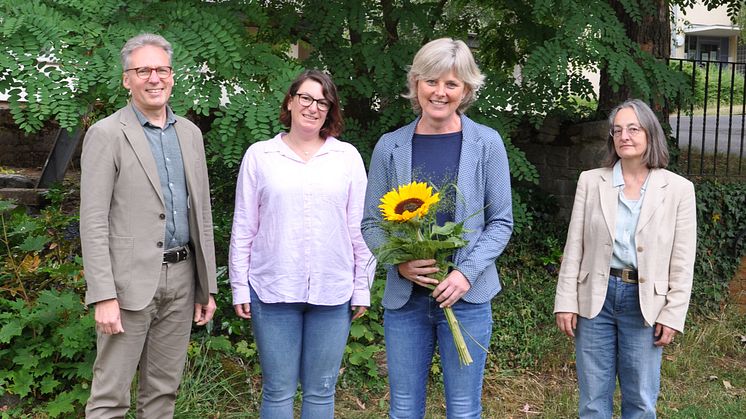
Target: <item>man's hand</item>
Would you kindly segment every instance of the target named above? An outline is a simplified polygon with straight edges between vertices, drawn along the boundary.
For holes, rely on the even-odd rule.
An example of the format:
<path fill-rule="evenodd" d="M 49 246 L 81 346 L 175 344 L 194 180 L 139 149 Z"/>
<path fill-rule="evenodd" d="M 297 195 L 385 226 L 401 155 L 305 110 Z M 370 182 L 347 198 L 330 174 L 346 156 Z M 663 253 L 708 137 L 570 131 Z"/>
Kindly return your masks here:
<path fill-rule="evenodd" d="M 121 321 L 120 311 L 117 299 L 111 299 L 100 301 L 95 303 L 95 316 L 96 328 L 100 333 L 112 335 L 124 332 Z"/>
<path fill-rule="evenodd" d="M 469 291 L 471 285 L 467 278 L 458 270 L 453 270 L 448 274 L 444 280 L 437 285 L 432 294 L 435 299 L 440 303 L 440 308 L 452 307 L 459 299 Z"/>
<path fill-rule="evenodd" d="M 212 318 L 216 310 L 216 304 L 214 299 L 212 295 L 209 295 L 208 305 L 203 305 L 195 302 L 194 309 L 194 321 L 196 325 L 201 326 L 207 324 Z"/>

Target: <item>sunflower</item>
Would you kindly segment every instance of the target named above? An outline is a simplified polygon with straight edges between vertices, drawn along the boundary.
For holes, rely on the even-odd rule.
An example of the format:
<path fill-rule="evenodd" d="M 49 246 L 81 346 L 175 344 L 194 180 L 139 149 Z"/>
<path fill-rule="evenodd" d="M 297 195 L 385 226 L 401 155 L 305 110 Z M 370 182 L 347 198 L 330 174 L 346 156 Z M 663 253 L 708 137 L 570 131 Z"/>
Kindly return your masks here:
<path fill-rule="evenodd" d="M 385 220 L 390 221 L 404 222 L 416 217 L 422 217 L 428 213 L 430 206 L 439 201 L 439 193 L 432 194 L 432 187 L 423 182 L 413 182 L 409 184 L 399 186 L 398 190 L 395 188 L 384 195 L 381 199 L 381 204 L 379 207 Z"/>

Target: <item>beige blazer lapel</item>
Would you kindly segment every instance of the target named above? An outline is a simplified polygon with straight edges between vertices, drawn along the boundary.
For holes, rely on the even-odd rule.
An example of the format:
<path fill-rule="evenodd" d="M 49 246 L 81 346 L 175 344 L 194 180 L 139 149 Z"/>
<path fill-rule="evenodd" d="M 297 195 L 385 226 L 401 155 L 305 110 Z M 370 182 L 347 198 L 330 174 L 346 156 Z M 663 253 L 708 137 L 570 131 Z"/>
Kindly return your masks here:
<path fill-rule="evenodd" d="M 191 195 L 197 196 L 196 189 L 197 184 L 195 181 L 195 162 L 197 159 L 193 145 L 192 132 L 182 123 L 176 123 L 174 124 L 180 147 L 187 185 L 187 192 Z"/>
<path fill-rule="evenodd" d="M 658 208 L 660 208 L 665 201 L 667 180 L 663 173 L 659 170 L 651 170 L 650 175 L 644 196 L 641 208 L 636 231 L 638 233 L 649 223 Z"/>
<path fill-rule="evenodd" d="M 202 187 L 196 178 L 197 174 L 196 172 L 197 168 L 196 163 L 198 157 L 194 148 L 194 141 L 192 131 L 182 122 L 178 122 L 173 125 L 176 130 L 176 136 L 179 137 L 179 146 L 181 149 L 181 159 L 184 165 L 184 176 L 186 177 L 187 189 L 187 204 L 189 207 L 189 215 L 190 220 L 194 212 L 191 210 L 195 207 L 200 208 L 199 202 L 191 202 L 199 199 L 201 195 L 201 191 L 197 189 Z M 199 222 L 199 217 L 195 217 L 194 222 L 199 224 L 200 228 L 202 223 Z"/>
<path fill-rule="evenodd" d="M 598 183 L 601 209 L 611 238 L 614 239 L 616 227 L 616 217 L 618 202 L 618 190 L 612 185 L 612 171 L 611 169 L 601 174 Z"/>
<path fill-rule="evenodd" d="M 130 104 L 123 109 L 121 120 L 125 137 L 132 147 L 150 182 L 161 202 L 165 207 L 165 201 L 162 194 L 159 177 L 156 164 L 150 147 L 144 133 L 142 126 L 136 116 Z"/>

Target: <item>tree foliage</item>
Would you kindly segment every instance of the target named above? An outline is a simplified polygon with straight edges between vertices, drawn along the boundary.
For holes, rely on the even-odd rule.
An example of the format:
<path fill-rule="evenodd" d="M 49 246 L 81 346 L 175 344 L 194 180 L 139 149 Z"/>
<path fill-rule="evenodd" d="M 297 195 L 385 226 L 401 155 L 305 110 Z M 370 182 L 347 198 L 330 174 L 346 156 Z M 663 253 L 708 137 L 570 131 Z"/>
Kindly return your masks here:
<path fill-rule="evenodd" d="M 196 0 L 127 2 L 116 0 L 45 1 L 39 0 L 24 1 L 2 0 L 0 5 L 1 34 L 0 64 L 4 70 L 0 75 L 0 90 L 9 93 L 11 111 L 16 122 L 25 131 L 37 131 L 47 120 L 56 120 L 64 129 L 90 123 L 124 105 L 127 99 L 127 92 L 121 85 L 122 69 L 119 63 L 119 51 L 127 38 L 142 32 L 156 32 L 167 38 L 174 46 L 175 85 L 171 105 L 178 114 L 190 113 L 194 119 L 205 120 L 209 127 L 209 145 L 213 156 L 232 164 L 238 163 L 244 148 L 237 138 L 247 141 L 265 139 L 278 129 L 277 103 L 288 83 L 300 67 L 285 54 L 287 44 L 263 42 L 254 29 L 268 19 L 259 1 L 207 2 Z"/>

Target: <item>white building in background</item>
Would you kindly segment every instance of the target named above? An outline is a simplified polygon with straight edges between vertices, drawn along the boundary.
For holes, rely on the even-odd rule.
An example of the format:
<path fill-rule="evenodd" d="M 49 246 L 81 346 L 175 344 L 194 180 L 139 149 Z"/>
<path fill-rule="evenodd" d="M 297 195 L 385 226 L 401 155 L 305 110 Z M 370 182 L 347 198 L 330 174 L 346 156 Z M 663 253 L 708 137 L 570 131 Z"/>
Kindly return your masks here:
<path fill-rule="evenodd" d="M 739 45 L 740 30 L 731 20 L 728 15 L 726 5 L 710 10 L 699 1 L 694 7 L 683 9 L 678 6 L 673 6 L 672 12 L 673 14 L 671 52 L 671 57 L 697 60 L 712 61 L 746 62 L 746 45 Z"/>

